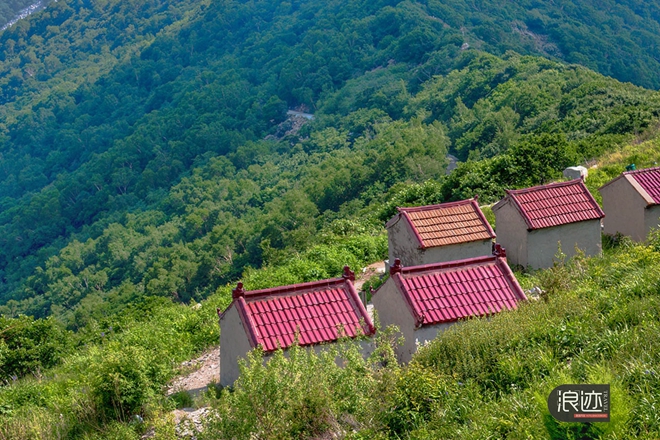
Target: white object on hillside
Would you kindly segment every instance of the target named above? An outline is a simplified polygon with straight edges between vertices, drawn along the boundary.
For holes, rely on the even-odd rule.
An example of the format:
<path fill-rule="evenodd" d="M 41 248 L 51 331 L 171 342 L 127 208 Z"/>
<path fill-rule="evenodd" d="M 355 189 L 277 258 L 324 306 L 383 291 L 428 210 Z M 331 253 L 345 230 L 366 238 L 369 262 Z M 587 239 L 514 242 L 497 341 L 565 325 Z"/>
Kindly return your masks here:
<path fill-rule="evenodd" d="M 588 175 L 588 171 L 585 167 L 581 166 L 576 166 L 574 167 L 570 167 L 566 168 L 563 172 L 563 176 L 568 179 L 574 179 L 581 178 L 585 181 Z"/>

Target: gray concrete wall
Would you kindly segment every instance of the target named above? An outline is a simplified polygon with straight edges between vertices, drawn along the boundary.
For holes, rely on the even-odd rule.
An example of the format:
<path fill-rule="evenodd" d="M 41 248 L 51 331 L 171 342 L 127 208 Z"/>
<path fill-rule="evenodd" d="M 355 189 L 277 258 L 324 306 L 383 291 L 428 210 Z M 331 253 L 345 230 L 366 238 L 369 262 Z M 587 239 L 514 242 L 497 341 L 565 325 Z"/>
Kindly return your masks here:
<path fill-rule="evenodd" d="M 419 249 L 419 243 L 411 227 L 405 218 L 400 218 L 398 222 L 388 229 L 388 251 L 390 264 L 393 264 L 395 258 L 400 258 L 403 266 L 412 266 L 465 259 L 483 256 L 491 255 L 492 251 L 492 239 L 444 246 L 440 246 L 424 249 Z"/>
<path fill-rule="evenodd" d="M 492 239 L 442 246 L 434 247 L 422 250 L 421 255 L 421 264 L 428 264 L 442 262 L 452 261 L 483 256 L 488 256 L 492 255 Z"/>
<path fill-rule="evenodd" d="M 659 229 L 660 219 L 660 205 L 654 205 L 647 208 L 644 213 L 645 217 L 645 231 L 646 233 L 645 238 L 647 238 L 649 232 L 653 229 Z"/>
<path fill-rule="evenodd" d="M 524 219 L 516 208 L 511 200 L 507 200 L 503 205 L 493 210 L 496 218 L 496 226 L 497 242 L 505 248 L 508 262 L 513 265 L 519 265 L 525 268 L 528 264 L 528 259 L 527 248 L 528 236 L 527 225 Z"/>
<path fill-rule="evenodd" d="M 585 221 L 529 231 L 528 236 L 528 266 L 535 269 L 552 267 L 554 257 L 557 253 L 560 242 L 562 251 L 569 258 L 577 254 L 576 247 L 583 251 L 586 256 L 593 256 L 600 255 L 602 250 L 600 220 Z"/>
<path fill-rule="evenodd" d="M 392 280 L 388 279 L 378 292 L 377 294 L 372 297 L 372 302 L 379 315 L 381 327 L 384 328 L 390 325 L 396 325 L 404 338 L 404 343 L 396 348 L 397 359 L 401 363 L 406 363 L 410 362 L 413 356 L 417 351 L 419 346 L 427 343 L 436 338 L 438 334 L 444 331 L 452 325 L 458 323 L 446 323 L 435 325 L 422 326 L 416 329 L 414 326 L 414 319 L 404 299 Z"/>
<path fill-rule="evenodd" d="M 404 344 L 396 348 L 397 358 L 399 362 L 409 362 L 413 354 L 416 350 L 414 324 L 414 319 L 404 299 L 399 292 L 391 278 L 384 283 L 372 298 L 372 302 L 377 313 L 380 321 L 381 328 L 385 328 L 390 325 L 396 325 L 404 338 Z"/>
<path fill-rule="evenodd" d="M 220 382 L 222 386 L 227 386 L 232 385 L 239 375 L 238 359 L 246 357 L 247 353 L 252 349 L 240 318 L 236 305 L 232 305 L 228 311 L 223 316 L 220 323 L 221 328 L 220 339 Z"/>
<path fill-rule="evenodd" d="M 419 243 L 411 227 L 402 215 L 393 226 L 388 229 L 388 252 L 390 265 L 394 264 L 395 258 L 399 258 L 404 266 L 413 266 L 422 264 L 422 252 L 419 248 Z"/>
<path fill-rule="evenodd" d="M 358 341 L 359 346 L 361 354 L 365 359 L 372 354 L 375 349 L 374 341 L 373 336 L 368 339 Z M 318 344 L 308 347 L 309 348 L 313 348 L 317 355 L 321 353 L 326 349 L 331 346 L 335 345 L 335 341 L 330 343 Z M 342 359 L 338 358 L 337 357 L 336 361 L 339 366 L 342 366 Z M 288 353 L 285 349 L 285 355 Z"/>
<path fill-rule="evenodd" d="M 630 236 L 633 240 L 640 241 L 645 240 L 648 230 L 645 223 L 645 212 L 646 202 L 643 198 L 628 181 L 625 177 L 622 177 L 599 190 L 602 196 L 603 204 L 603 210 L 605 214 L 603 221 L 604 226 L 603 231 L 608 234 L 614 235 L 618 232 L 624 235 Z"/>
<path fill-rule="evenodd" d="M 446 330 L 453 325 L 459 324 L 457 321 L 452 323 L 443 323 L 435 325 L 426 325 L 419 328 L 415 330 L 414 334 L 416 347 L 424 345 L 435 339 L 440 334 Z"/>

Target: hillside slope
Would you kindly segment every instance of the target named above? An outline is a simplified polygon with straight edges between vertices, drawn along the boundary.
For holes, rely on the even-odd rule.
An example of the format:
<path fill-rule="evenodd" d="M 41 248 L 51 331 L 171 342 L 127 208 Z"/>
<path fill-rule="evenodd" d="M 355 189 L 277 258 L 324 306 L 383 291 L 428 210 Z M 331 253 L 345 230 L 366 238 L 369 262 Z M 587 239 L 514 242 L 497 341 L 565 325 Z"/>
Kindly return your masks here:
<path fill-rule="evenodd" d="M 338 276 L 345 264 L 358 269 L 387 255 L 383 224 L 399 206 L 455 200 L 478 195 L 483 202 L 497 201 L 505 190 L 555 180 L 566 165 L 601 163 L 588 182 L 591 191 L 633 161 L 640 167 L 658 162 L 660 93 L 640 86 L 656 88 L 660 85 L 658 10 L 654 2 L 581 0 L 569 2 L 339 0 L 278 3 L 263 1 L 57 0 L 44 11 L 22 20 L 0 36 L 0 438 L 138 438 L 146 431 L 137 414 L 165 438 L 173 432 L 162 415 L 182 402 L 162 392 L 181 362 L 218 342 L 217 309 L 227 305 L 232 284 L 240 278 L 252 289 Z M 211 424 L 210 435 L 270 437 L 267 429 L 297 438 L 342 432 L 357 438 L 520 437 L 598 436 L 597 428 L 558 433 L 539 408 L 537 394 L 558 380 L 612 380 L 622 409 L 611 435 L 657 438 L 657 345 L 657 242 L 647 247 L 613 243 L 603 259 L 582 260 L 522 278 L 527 287 L 542 285 L 549 299 L 488 323 L 472 322 L 434 344 L 408 369 L 383 361 L 365 365 L 354 354 L 349 368 L 338 370 L 333 357 L 279 363 L 266 373 L 255 364 L 234 395 L 206 396 L 224 416 Z M 288 108 L 314 113 L 314 119 L 289 136 Z M 462 160 L 456 170 L 445 175 L 447 152 Z M 274 407 L 251 407 L 270 391 Z M 289 381 L 304 370 L 312 381 Z"/>
<path fill-rule="evenodd" d="M 604 256 L 561 263 L 551 269 L 517 276 L 525 289 L 537 286 L 545 291 L 542 299 L 522 304 L 518 310 L 455 325 L 418 352 L 409 365 L 399 366 L 389 360 L 385 351 L 365 362 L 356 349 L 344 349 L 345 364 L 337 367 L 333 355 L 323 356 L 301 350 L 286 357 L 276 355 L 265 367 L 259 355 L 252 356 L 233 390 L 225 390 L 212 401 L 216 413 L 207 421 L 202 439 L 247 438 L 313 438 L 337 436 L 360 439 L 473 439 L 496 438 L 535 439 L 656 439 L 660 433 L 660 419 L 657 412 L 660 393 L 660 337 L 658 282 L 660 257 L 657 234 L 648 246 L 626 242 L 606 248 Z M 608 383 L 611 388 L 611 421 L 607 423 L 558 423 L 549 414 L 546 399 L 555 385 L 575 383 Z"/>
<path fill-rule="evenodd" d="M 464 40 L 459 28 L 433 19 L 437 5 L 384 2 L 315 2 L 276 7 L 269 3 L 200 2 L 103 2 L 90 7 L 83 1 L 62 0 L 0 35 L 4 50 L 0 57 L 3 124 L 0 136 L 0 302 L 16 313 L 65 316 L 68 325 L 79 327 L 72 315 L 94 316 L 93 310 L 120 296 L 125 304 L 142 295 L 166 296 L 183 301 L 203 298 L 250 266 L 257 267 L 309 246 L 313 237 L 333 220 L 382 198 L 393 184 L 441 178 L 447 149 L 464 159 L 490 159 L 460 168 L 442 192 L 446 201 L 474 193 L 495 199 L 504 187 L 548 179 L 560 166 L 587 159 L 641 131 L 658 115 L 658 94 L 606 78 L 582 68 L 508 54 L 502 59 L 474 49 L 461 50 Z M 276 142 L 262 140 L 278 131 L 288 107 L 304 105 L 316 112 L 316 120 L 296 136 Z M 460 178 L 476 169 L 505 169 L 481 183 Z M 481 45 L 495 53 L 516 45 L 503 38 L 501 47 Z M 85 312 L 74 310 L 88 296 Z"/>
<path fill-rule="evenodd" d="M 171 107 L 144 116 L 133 124 L 133 133 L 69 172 L 59 172 L 55 181 L 44 190 L 22 198 L 0 215 L 6 223 L 2 227 L 5 288 L 2 292 L 5 313 L 54 314 L 75 329 L 141 296 L 165 296 L 180 301 L 201 300 L 241 274 L 245 268 L 276 263 L 319 242 L 319 233 L 338 231 L 342 223 L 356 215 L 361 225 L 346 230 L 379 231 L 391 211 L 378 209 L 398 184 L 437 179 L 441 189 L 434 192 L 435 202 L 479 195 L 485 201 L 498 199 L 506 187 L 518 187 L 551 179 L 565 167 L 594 157 L 639 133 L 660 115 L 660 94 L 607 79 L 584 68 L 511 54 L 505 59 L 470 50 L 460 58 L 461 69 L 422 84 L 417 95 L 374 81 L 372 74 L 351 81 L 323 101 L 326 109 L 342 105 L 348 113 L 318 112 L 316 120 L 296 136 L 277 141 L 258 140 L 240 130 L 225 131 L 215 120 L 221 113 L 184 114 L 183 100 L 206 99 L 208 95 L 180 93 Z M 445 178 L 446 151 L 471 159 Z M 390 114 L 378 108 L 379 96 L 389 96 Z M 397 65 L 374 73 L 378 77 L 397 74 Z M 175 129 L 184 118 L 188 120 L 188 130 Z M 56 238 L 63 233 L 71 234 L 68 243 Z M 80 155 L 74 143 L 72 155 Z"/>

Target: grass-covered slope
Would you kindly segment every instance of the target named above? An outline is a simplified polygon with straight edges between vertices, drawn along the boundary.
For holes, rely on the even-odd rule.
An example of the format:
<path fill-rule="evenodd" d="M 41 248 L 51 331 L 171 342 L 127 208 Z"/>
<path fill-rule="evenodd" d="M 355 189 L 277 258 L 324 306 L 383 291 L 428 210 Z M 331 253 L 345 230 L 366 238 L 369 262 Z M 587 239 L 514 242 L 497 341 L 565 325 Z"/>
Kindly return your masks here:
<path fill-rule="evenodd" d="M 386 343 L 375 359 L 364 362 L 355 350 L 342 353 L 349 361 L 340 369 L 332 356 L 318 358 L 301 353 L 290 361 L 281 358 L 263 369 L 259 361 L 243 374 L 233 393 L 206 396 L 201 403 L 214 405 L 221 417 L 208 422 L 206 438 L 303 438 L 340 433 L 348 438 L 599 438 L 656 438 L 660 432 L 660 421 L 655 410 L 660 384 L 658 377 L 658 333 L 660 249 L 656 235 L 648 245 L 606 241 L 604 256 L 565 262 L 550 270 L 517 275 L 525 290 L 539 285 L 546 293 L 541 300 L 529 302 L 516 311 L 458 325 L 422 351 L 410 366 L 399 366 L 388 357 Z M 6 385 L 0 388 L 0 438 L 101 438 L 136 439 L 152 425 L 160 438 L 173 438 L 173 426 L 167 412 L 180 403 L 163 397 L 163 387 L 176 371 L 179 362 L 218 342 L 216 308 L 228 305 L 231 287 L 226 285 L 199 306 L 175 304 L 166 298 L 138 297 L 118 313 L 106 309 L 73 334 L 55 320 L 6 319 L 0 320 L 0 373 Z M 295 255 L 281 256 L 261 270 L 248 269 L 243 278 L 247 288 L 256 289 L 336 275 L 346 262 L 356 269 L 386 255 L 386 237 L 349 215 L 324 231 L 321 244 Z M 554 385 L 575 381 L 610 382 L 613 390 L 613 422 L 608 425 L 556 425 L 544 410 L 545 398 Z M 587 182 L 591 189 L 622 171 L 626 163 L 635 162 L 640 167 L 652 165 L 660 158 L 657 137 L 623 147 L 601 158 Z M 412 203 L 439 196 L 439 182 L 403 187 L 392 197 Z M 130 423 L 138 413 L 147 423 Z"/>
<path fill-rule="evenodd" d="M 345 438 L 462 439 L 504 438 L 525 439 L 654 439 L 660 435 L 660 421 L 657 410 L 660 393 L 660 324 L 658 317 L 660 306 L 659 284 L 660 254 L 657 234 L 648 245 L 634 245 L 626 241 L 606 249 L 603 257 L 579 258 L 530 275 L 517 274 L 524 288 L 539 286 L 545 291 L 541 299 L 523 304 L 518 310 L 453 326 L 417 354 L 410 365 L 402 367 L 383 362 L 383 353 L 366 363 L 354 352 L 343 369 L 334 363 L 333 356 L 297 355 L 288 359 L 278 358 L 263 368 L 257 357 L 244 371 L 233 392 L 224 391 L 216 401 L 217 417 L 207 424 L 205 438 L 314 438 L 335 433 Z M 611 423 L 556 423 L 547 411 L 547 396 L 556 385 L 572 383 L 609 383 L 611 387 Z"/>

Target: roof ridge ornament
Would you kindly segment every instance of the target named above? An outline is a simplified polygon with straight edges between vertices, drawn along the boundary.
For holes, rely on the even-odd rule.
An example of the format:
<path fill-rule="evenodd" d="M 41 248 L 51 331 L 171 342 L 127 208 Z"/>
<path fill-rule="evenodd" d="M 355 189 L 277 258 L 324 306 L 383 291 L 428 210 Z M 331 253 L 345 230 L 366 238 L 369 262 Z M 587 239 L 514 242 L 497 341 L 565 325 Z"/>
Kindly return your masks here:
<path fill-rule="evenodd" d="M 394 275 L 395 273 L 399 273 L 402 271 L 402 267 L 400 258 L 395 258 L 394 264 L 390 267 L 390 275 Z"/>
<path fill-rule="evenodd" d="M 492 247 L 492 251 L 493 255 L 499 258 L 506 258 L 506 252 L 505 248 L 502 247 L 501 244 L 495 242 Z"/>
<path fill-rule="evenodd" d="M 238 282 L 236 288 L 232 290 L 232 297 L 233 299 L 237 299 L 245 296 L 245 291 L 243 287 L 243 283 L 242 282 Z"/>
<path fill-rule="evenodd" d="M 355 274 L 352 270 L 351 272 L 349 265 L 345 265 L 343 269 L 342 279 L 343 278 L 346 280 L 355 281 Z"/>

